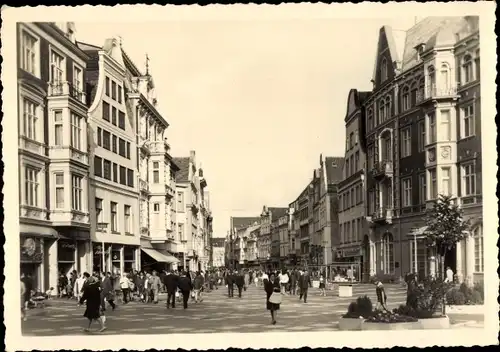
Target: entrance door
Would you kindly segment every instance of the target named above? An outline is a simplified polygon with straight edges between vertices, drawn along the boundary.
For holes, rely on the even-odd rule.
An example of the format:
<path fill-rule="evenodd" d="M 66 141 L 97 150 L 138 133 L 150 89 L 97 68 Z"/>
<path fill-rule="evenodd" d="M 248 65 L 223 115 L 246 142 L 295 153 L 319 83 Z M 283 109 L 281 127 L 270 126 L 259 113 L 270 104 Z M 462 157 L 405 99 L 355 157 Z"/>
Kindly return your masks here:
<path fill-rule="evenodd" d="M 456 247 L 447 252 L 446 254 L 444 266 L 444 275 L 446 275 L 446 271 L 447 267 L 450 267 L 454 274 L 455 276 L 456 274 Z M 440 270 L 441 270 L 441 268 L 437 269 Z"/>

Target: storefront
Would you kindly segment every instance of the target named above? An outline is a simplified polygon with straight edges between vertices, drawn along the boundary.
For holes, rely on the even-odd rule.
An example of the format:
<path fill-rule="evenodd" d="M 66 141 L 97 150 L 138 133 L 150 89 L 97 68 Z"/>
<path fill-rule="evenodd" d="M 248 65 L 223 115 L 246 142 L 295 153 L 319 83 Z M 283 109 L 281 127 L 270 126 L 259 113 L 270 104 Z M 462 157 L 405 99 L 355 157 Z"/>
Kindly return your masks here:
<path fill-rule="evenodd" d="M 44 274 L 44 267 L 43 263 L 44 259 L 43 242 L 43 238 L 34 237 L 26 237 L 22 236 L 20 240 L 20 260 L 21 264 L 20 268 L 21 274 L 31 277 L 34 289 L 38 288 L 43 290 Z"/>
<path fill-rule="evenodd" d="M 76 264 L 77 254 L 77 246 L 76 241 L 74 241 L 59 239 L 57 244 L 58 248 L 57 257 L 58 255 L 58 273 L 66 276 L 74 270 L 77 270 Z"/>
<path fill-rule="evenodd" d="M 347 276 L 348 270 L 352 270 L 352 275 L 356 281 L 362 281 L 366 279 L 363 274 L 364 273 L 363 264 L 363 251 L 361 247 L 358 246 L 354 247 L 350 247 L 338 249 L 335 253 L 335 261 L 332 265 L 332 268 L 336 275 Z"/>
<path fill-rule="evenodd" d="M 141 256 L 141 264 L 142 270 L 149 272 L 153 270 L 159 271 L 168 270 L 174 270 L 180 262 L 177 258 L 170 254 L 165 251 L 161 252 L 155 249 L 151 248 L 141 248 L 141 250 L 144 255 Z"/>
<path fill-rule="evenodd" d="M 138 255 L 139 247 L 127 245 L 107 243 L 100 243 L 94 242 L 92 247 L 93 259 L 93 272 L 110 272 L 114 274 L 127 273 L 133 270 L 139 270 L 138 261 Z"/>

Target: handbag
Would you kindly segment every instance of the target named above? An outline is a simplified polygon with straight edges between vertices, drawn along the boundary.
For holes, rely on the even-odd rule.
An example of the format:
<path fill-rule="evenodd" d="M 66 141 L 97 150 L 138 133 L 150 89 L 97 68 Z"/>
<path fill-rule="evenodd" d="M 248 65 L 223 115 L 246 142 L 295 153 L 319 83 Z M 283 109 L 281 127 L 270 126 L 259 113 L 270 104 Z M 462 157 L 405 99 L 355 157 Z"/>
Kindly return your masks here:
<path fill-rule="evenodd" d="M 282 300 L 282 296 L 281 293 L 275 292 L 273 292 L 269 299 L 269 302 L 273 304 L 281 304 Z"/>

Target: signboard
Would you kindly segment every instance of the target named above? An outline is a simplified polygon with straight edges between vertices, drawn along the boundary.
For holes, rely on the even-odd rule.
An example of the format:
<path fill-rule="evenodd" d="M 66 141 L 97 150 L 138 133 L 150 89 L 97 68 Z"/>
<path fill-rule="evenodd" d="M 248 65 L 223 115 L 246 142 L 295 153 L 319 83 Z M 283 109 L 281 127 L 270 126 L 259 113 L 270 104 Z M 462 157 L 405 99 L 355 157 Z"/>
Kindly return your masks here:
<path fill-rule="evenodd" d="M 63 240 L 58 240 L 58 262 L 74 262 L 75 260 L 75 254 L 76 246 L 75 242 Z"/>
<path fill-rule="evenodd" d="M 358 257 L 362 255 L 361 250 L 360 248 L 349 248 L 347 249 L 342 249 L 338 251 L 340 255 L 340 257 Z"/>
<path fill-rule="evenodd" d="M 20 258 L 22 263 L 41 263 L 43 259 L 43 253 L 41 240 L 37 238 L 31 237 L 21 238 L 20 254 Z"/>

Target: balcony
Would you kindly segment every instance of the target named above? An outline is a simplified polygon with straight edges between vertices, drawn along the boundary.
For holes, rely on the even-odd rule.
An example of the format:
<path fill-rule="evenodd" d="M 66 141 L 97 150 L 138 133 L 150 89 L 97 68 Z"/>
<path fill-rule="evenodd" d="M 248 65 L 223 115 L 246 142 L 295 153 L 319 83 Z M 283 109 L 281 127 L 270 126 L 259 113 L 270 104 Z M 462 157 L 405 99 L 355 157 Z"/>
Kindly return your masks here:
<path fill-rule="evenodd" d="M 425 87 L 425 100 L 430 99 L 453 98 L 458 98 L 457 87 L 456 85 L 446 86 L 441 87 L 435 84 L 433 84 Z"/>
<path fill-rule="evenodd" d="M 86 227 L 90 227 L 90 218 L 89 213 L 80 211 L 67 209 L 61 210 L 54 210 L 50 212 L 50 219 L 52 222 L 53 226 L 67 226 Z"/>
<path fill-rule="evenodd" d="M 139 179 L 139 187 L 140 191 L 144 193 L 149 194 L 149 186 L 148 182 L 142 179 Z"/>
<path fill-rule="evenodd" d="M 170 185 L 165 185 L 165 193 L 166 197 L 170 199 L 174 198 L 175 194 L 175 192 Z"/>
<path fill-rule="evenodd" d="M 32 206 L 25 205 L 21 205 L 20 208 L 20 217 L 32 220 L 45 221 L 47 220 L 47 215 L 48 213 L 46 209 Z"/>
<path fill-rule="evenodd" d="M 393 213 L 393 209 L 391 208 L 384 207 L 380 207 L 372 214 L 371 221 L 373 223 L 382 223 L 390 224 L 392 223 Z"/>
<path fill-rule="evenodd" d="M 88 153 L 82 151 L 70 146 L 50 146 L 49 149 L 49 156 L 51 160 L 69 160 L 77 162 L 87 166 L 89 165 Z"/>
<path fill-rule="evenodd" d="M 169 152 L 170 150 L 170 145 L 165 141 L 151 141 L 149 144 L 149 148 L 152 154 L 153 153 L 158 153 L 165 154 Z"/>
<path fill-rule="evenodd" d="M 48 97 L 70 97 L 81 104 L 86 105 L 86 96 L 85 92 L 81 91 L 76 87 L 72 84 L 68 82 L 49 82 L 48 87 Z"/>
<path fill-rule="evenodd" d="M 22 151 L 31 153 L 46 157 L 45 154 L 45 150 L 46 146 L 42 143 L 28 138 L 20 135 L 19 140 L 19 151 Z"/>
<path fill-rule="evenodd" d="M 376 179 L 382 179 L 386 177 L 392 177 L 393 175 L 393 162 L 389 160 L 385 161 L 379 162 L 375 162 L 371 170 L 371 172 L 372 176 Z"/>

